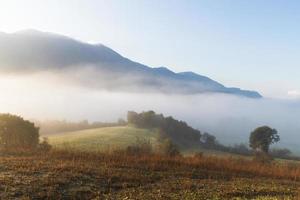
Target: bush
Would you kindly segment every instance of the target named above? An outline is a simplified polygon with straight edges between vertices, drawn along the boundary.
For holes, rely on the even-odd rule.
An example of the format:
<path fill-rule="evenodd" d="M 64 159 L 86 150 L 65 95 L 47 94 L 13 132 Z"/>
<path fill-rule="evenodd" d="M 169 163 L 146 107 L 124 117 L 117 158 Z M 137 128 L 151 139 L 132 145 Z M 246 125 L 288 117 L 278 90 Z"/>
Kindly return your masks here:
<path fill-rule="evenodd" d="M 144 155 L 148 155 L 153 153 L 153 148 L 149 140 L 148 140 L 137 138 L 136 141 L 137 142 L 133 145 L 128 146 L 125 151 L 126 154 L 129 155 L 139 156 Z"/>
<path fill-rule="evenodd" d="M 49 144 L 48 139 L 49 138 L 44 137 L 42 142 L 39 144 L 38 149 L 40 152 L 49 152 L 51 150 L 52 146 Z"/>
<path fill-rule="evenodd" d="M 181 155 L 179 150 L 177 146 L 178 145 L 176 145 L 169 139 L 164 139 L 166 140 L 162 141 L 159 147 L 159 153 L 160 153 L 166 156 L 172 157 L 179 156 Z"/>
<path fill-rule="evenodd" d="M 284 158 L 282 159 L 286 158 L 290 158 L 292 153 L 291 152 L 290 150 L 285 148 L 281 149 L 275 148 L 277 149 L 272 149 L 270 152 L 270 153 L 273 157 L 280 158 Z"/>
<path fill-rule="evenodd" d="M 39 142 L 39 128 L 35 126 L 32 122 L 25 120 L 21 117 L 9 114 L 0 114 L 0 144 L 4 150 L 11 150 L 15 151 L 18 149 L 23 151 L 26 150 L 32 150 L 36 148 L 38 146 Z"/>

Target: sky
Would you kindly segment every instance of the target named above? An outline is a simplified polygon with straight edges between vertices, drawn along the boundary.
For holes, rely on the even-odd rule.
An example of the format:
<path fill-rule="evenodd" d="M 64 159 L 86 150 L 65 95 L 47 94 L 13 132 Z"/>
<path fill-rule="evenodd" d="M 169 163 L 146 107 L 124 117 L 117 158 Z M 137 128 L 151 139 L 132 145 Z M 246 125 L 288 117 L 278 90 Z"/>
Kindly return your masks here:
<path fill-rule="evenodd" d="M 177 72 L 182 71 L 193 71 L 216 80 L 228 86 L 233 86 L 258 91 L 267 97 L 284 98 L 291 98 L 300 97 L 300 70 L 299 66 L 300 44 L 300 2 L 291 0 L 187 0 L 183 1 L 171 0 L 167 1 L 153 0 L 74 0 L 70 1 L 52 0 L 28 0 L 24 1 L 14 0 L 0 0 L 0 32 L 13 32 L 25 29 L 34 29 L 66 35 L 82 41 L 93 43 L 101 43 L 110 47 L 124 56 L 152 67 L 164 66 Z"/>

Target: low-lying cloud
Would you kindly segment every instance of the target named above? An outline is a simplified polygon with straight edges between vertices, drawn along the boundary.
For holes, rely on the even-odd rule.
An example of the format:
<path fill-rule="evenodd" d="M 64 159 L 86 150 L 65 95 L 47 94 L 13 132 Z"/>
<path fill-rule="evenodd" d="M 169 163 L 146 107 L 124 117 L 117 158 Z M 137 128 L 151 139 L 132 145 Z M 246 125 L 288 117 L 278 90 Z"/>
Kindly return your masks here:
<path fill-rule="evenodd" d="M 194 95 L 172 94 L 149 92 L 145 93 L 129 92 L 123 92 L 85 87 L 82 81 L 88 81 L 87 77 L 82 79 L 83 74 L 78 72 L 78 77 L 62 73 L 45 72 L 24 75 L 1 75 L 0 80 L 0 111 L 18 114 L 31 119 L 64 119 L 74 121 L 86 119 L 93 121 L 115 121 L 120 117 L 125 118 L 127 110 L 143 111 L 148 110 L 152 110 L 165 115 L 171 115 L 178 119 L 186 121 L 194 127 L 203 131 L 207 131 L 216 135 L 221 142 L 229 144 L 242 142 L 247 144 L 250 131 L 261 125 L 268 125 L 278 129 L 281 136 L 281 145 L 289 148 L 300 153 L 300 149 L 297 149 L 300 130 L 300 101 L 296 100 L 258 99 L 253 99 L 221 94 L 200 94 Z M 91 80 L 95 78 L 90 76 Z"/>
<path fill-rule="evenodd" d="M 300 98 L 300 90 L 292 90 L 288 91 L 288 96 L 292 98 Z"/>

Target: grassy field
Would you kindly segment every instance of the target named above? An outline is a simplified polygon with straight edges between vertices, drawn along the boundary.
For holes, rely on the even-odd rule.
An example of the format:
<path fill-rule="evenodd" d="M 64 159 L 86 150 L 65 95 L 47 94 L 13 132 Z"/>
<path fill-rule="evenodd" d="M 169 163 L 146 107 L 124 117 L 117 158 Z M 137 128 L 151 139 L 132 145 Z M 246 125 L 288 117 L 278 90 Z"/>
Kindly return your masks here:
<path fill-rule="evenodd" d="M 279 164 L 265 165 L 246 160 L 215 157 L 168 157 L 157 155 L 129 156 L 121 153 L 115 154 L 106 154 L 55 150 L 47 154 L 20 156 L 0 156 L 0 199 L 139 199 L 143 200 L 162 199 L 170 199 L 181 200 L 185 199 L 200 200 L 215 199 L 213 200 L 247 199 L 273 200 L 278 199 L 299 199 L 298 189 L 300 188 L 300 166 Z"/>
<path fill-rule="evenodd" d="M 148 140 L 153 144 L 157 144 L 158 132 L 130 127 L 113 127 L 108 128 L 93 129 L 60 134 L 49 137 L 51 143 L 55 146 L 50 152 L 21 155 L 0 155 L 0 199 L 99 199 L 150 200 L 154 199 L 163 200 L 167 199 L 182 200 L 186 199 L 197 200 L 228 200 L 232 199 L 239 200 L 246 199 L 263 200 L 300 199 L 300 165 L 295 162 L 274 161 L 268 164 L 263 164 L 244 157 L 207 151 L 204 155 L 200 154 L 193 155 L 192 150 L 184 156 L 171 157 L 155 153 L 137 154 L 128 154 L 126 150 L 114 151 L 102 151 L 112 149 L 119 149 L 136 143 L 136 138 Z"/>
<path fill-rule="evenodd" d="M 158 133 L 154 130 L 141 129 L 128 126 L 121 126 L 119 127 L 111 127 L 94 129 L 90 129 L 79 131 L 62 133 L 54 135 L 48 137 L 50 144 L 57 148 L 64 149 L 74 149 L 86 151 L 104 151 L 124 148 L 137 142 L 137 140 L 143 140 L 150 141 L 154 145 L 157 143 Z"/>
<path fill-rule="evenodd" d="M 72 149 L 84 151 L 107 151 L 117 149 L 123 149 L 130 145 L 134 145 L 140 140 L 150 141 L 154 146 L 159 143 L 157 140 L 159 135 L 157 131 L 155 130 L 142 129 L 129 126 L 122 126 L 118 127 L 110 127 L 94 129 L 89 129 L 80 131 L 68 132 L 51 135 L 48 137 L 50 144 L 56 148 L 63 149 Z M 201 152 L 206 155 L 218 156 L 222 156 L 246 157 L 242 156 L 224 152 L 214 150 L 200 149 L 193 149 L 183 149 L 182 152 L 185 155 L 193 155 L 194 153 Z"/>

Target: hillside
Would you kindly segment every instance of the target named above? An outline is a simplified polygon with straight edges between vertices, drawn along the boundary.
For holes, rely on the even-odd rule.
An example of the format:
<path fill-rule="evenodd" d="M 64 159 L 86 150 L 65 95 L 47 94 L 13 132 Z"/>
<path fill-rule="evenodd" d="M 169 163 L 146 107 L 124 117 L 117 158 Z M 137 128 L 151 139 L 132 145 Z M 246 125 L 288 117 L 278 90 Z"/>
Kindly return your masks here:
<path fill-rule="evenodd" d="M 116 127 L 107 127 L 103 128 L 89 129 L 78 131 L 67 132 L 51 135 L 48 136 L 49 141 L 55 148 L 60 149 L 71 149 L 90 152 L 97 151 L 102 151 L 127 148 L 130 145 L 135 145 L 139 141 L 150 141 L 154 145 L 158 144 L 158 133 L 154 130 L 145 129 L 128 126 L 120 126 Z M 205 155 L 220 156 L 230 156 L 248 158 L 245 156 L 240 156 L 233 153 L 228 153 L 216 150 L 203 149 L 202 147 L 197 148 L 189 148 L 181 149 L 181 153 L 184 155 L 192 155 L 200 151 Z"/>
<path fill-rule="evenodd" d="M 243 90 L 235 87 L 227 87 L 220 83 L 205 76 L 200 75 L 193 72 L 186 72 L 176 73 L 164 67 L 153 68 L 143 64 L 138 63 L 124 57 L 115 51 L 101 44 L 94 45 L 82 42 L 76 40 L 65 36 L 32 30 L 27 31 L 22 31 L 10 34 L 0 33 L 0 72 L 12 72 L 20 74 L 26 73 L 27 74 L 35 72 L 61 72 L 64 79 L 71 79 L 74 85 L 74 81 L 86 87 L 117 91 L 134 92 L 157 92 L 183 94 L 216 93 L 222 93 L 254 98 L 261 98 L 262 96 L 256 91 Z M 30 46 L 30 51 L 27 50 Z"/>
<path fill-rule="evenodd" d="M 97 151 L 115 149 L 125 147 L 134 144 L 139 140 L 145 140 L 149 141 L 154 145 L 157 141 L 157 136 L 158 136 L 157 132 L 145 129 L 141 129 L 128 126 L 122 126 L 118 127 L 109 127 L 105 128 L 89 129 L 80 131 L 68 132 L 49 136 L 49 141 L 54 147 L 61 148 L 68 148 L 92 151 Z"/>

